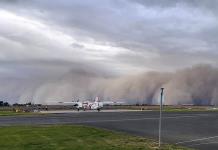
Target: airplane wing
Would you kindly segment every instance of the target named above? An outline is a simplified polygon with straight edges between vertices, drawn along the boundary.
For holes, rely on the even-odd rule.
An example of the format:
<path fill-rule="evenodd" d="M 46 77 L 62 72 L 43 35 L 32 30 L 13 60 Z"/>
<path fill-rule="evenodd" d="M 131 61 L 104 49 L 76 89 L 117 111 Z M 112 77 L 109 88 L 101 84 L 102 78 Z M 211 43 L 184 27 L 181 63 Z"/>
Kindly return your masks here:
<path fill-rule="evenodd" d="M 78 102 L 67 102 L 53 101 L 49 101 L 46 103 L 55 104 L 78 104 Z"/>
<path fill-rule="evenodd" d="M 59 102 L 57 103 L 64 104 L 74 104 L 72 105 L 77 104 L 80 102 Z"/>
<path fill-rule="evenodd" d="M 112 101 L 106 101 L 102 102 L 103 104 L 104 105 L 120 105 L 124 104 L 124 102 L 120 102 Z"/>
<path fill-rule="evenodd" d="M 49 105 L 57 105 L 61 102 L 57 101 L 46 101 L 46 104 Z"/>

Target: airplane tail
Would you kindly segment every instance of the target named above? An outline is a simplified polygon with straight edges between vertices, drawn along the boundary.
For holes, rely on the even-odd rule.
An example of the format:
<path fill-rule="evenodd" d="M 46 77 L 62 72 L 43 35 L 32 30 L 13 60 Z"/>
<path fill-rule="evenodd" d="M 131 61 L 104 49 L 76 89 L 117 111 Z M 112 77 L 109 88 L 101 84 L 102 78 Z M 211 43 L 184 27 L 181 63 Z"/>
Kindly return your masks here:
<path fill-rule="evenodd" d="M 96 97 L 95 100 L 95 102 L 99 102 L 99 97 Z"/>

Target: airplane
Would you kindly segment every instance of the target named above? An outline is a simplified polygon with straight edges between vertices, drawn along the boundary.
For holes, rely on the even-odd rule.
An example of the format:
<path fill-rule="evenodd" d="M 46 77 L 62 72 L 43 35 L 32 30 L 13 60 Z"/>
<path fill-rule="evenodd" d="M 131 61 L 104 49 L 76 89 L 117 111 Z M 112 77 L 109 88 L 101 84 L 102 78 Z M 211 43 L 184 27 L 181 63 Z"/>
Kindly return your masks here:
<path fill-rule="evenodd" d="M 71 105 L 70 104 L 76 107 L 79 112 L 82 108 L 85 112 L 85 110 L 97 110 L 98 112 L 102 109 L 104 105 L 120 105 L 124 102 L 118 102 L 108 101 L 100 102 L 99 98 L 97 97 L 96 97 L 94 102 L 89 101 L 85 101 L 81 102 L 79 100 L 75 102 L 76 101 L 68 102 L 58 102 L 62 104 L 67 104 Z"/>

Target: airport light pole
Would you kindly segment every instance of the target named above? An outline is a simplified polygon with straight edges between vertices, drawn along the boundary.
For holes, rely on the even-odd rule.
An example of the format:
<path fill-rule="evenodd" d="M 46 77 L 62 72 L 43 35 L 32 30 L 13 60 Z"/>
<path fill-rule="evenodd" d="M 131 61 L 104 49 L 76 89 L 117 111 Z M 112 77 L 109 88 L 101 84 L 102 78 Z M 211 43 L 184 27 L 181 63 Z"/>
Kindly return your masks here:
<path fill-rule="evenodd" d="M 161 133 L 162 119 L 162 113 L 163 99 L 163 94 L 164 88 L 161 88 L 161 92 L 160 105 L 160 112 L 159 125 L 159 148 L 161 148 Z"/>

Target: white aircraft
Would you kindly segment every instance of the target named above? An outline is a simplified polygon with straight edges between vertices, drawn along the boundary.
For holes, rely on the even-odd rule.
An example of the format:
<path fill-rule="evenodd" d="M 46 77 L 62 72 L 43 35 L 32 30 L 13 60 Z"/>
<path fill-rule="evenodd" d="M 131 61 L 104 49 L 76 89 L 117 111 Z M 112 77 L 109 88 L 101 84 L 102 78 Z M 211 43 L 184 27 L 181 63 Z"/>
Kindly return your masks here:
<path fill-rule="evenodd" d="M 59 102 L 59 103 L 72 105 L 76 107 L 78 111 L 82 109 L 85 111 L 86 110 L 96 110 L 100 111 L 103 107 L 105 105 L 120 105 L 124 102 L 118 102 L 108 101 L 100 102 L 98 97 L 96 97 L 94 102 L 86 101 L 80 102 L 79 100 L 75 102 L 74 101 L 70 102 Z"/>

